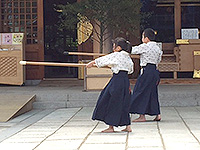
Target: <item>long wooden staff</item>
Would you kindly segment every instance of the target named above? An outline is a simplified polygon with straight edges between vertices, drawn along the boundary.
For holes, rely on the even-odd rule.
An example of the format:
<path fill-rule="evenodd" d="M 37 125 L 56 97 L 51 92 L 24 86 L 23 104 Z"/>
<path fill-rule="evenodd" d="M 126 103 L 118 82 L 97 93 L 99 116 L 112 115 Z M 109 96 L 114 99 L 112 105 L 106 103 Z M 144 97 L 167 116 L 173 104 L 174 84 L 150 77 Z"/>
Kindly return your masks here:
<path fill-rule="evenodd" d="M 69 55 L 75 55 L 88 56 L 103 56 L 107 54 L 97 53 L 93 53 L 79 52 L 64 52 L 64 54 Z"/>
<path fill-rule="evenodd" d="M 28 65 L 43 66 L 53 66 L 68 67 L 86 67 L 87 64 L 83 64 L 73 63 L 62 63 L 48 62 L 39 62 L 25 61 L 20 61 L 19 63 L 22 65 Z M 106 67 L 101 67 L 104 68 L 112 68 L 108 66 L 104 66 Z M 95 65 L 94 63 L 93 67 L 97 67 L 96 63 Z"/>
<path fill-rule="evenodd" d="M 85 64 L 71 63 L 61 63 L 47 62 L 39 62 L 25 61 L 20 61 L 19 63 L 22 65 L 32 65 L 47 66 L 55 66 L 70 67 L 84 67 L 87 65 Z"/>
<path fill-rule="evenodd" d="M 108 54 L 97 53 L 93 53 L 79 52 L 64 52 L 65 55 L 76 55 L 89 56 L 103 56 Z M 140 56 L 139 55 L 131 54 L 131 58 L 141 59 L 140 58 Z"/>

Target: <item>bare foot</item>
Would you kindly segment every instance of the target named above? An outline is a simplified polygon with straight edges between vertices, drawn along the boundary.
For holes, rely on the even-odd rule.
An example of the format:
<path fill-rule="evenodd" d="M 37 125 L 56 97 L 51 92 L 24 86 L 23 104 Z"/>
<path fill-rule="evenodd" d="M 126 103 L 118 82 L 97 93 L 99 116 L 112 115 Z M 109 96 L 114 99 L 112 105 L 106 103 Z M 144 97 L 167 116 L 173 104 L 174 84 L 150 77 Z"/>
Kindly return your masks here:
<path fill-rule="evenodd" d="M 145 122 L 147 120 L 144 118 L 140 118 L 140 117 L 136 119 L 131 122 Z"/>
<path fill-rule="evenodd" d="M 106 133 L 110 133 L 114 132 L 114 129 L 109 128 L 107 129 L 106 129 L 100 132 Z"/>
<path fill-rule="evenodd" d="M 161 115 L 157 115 L 154 120 L 155 121 L 161 121 Z"/>
<path fill-rule="evenodd" d="M 131 126 L 129 125 L 127 126 L 126 127 L 126 128 L 120 131 L 127 132 L 132 132 Z"/>
<path fill-rule="evenodd" d="M 126 128 L 120 131 L 127 132 L 132 132 L 132 129 L 128 129 Z"/>

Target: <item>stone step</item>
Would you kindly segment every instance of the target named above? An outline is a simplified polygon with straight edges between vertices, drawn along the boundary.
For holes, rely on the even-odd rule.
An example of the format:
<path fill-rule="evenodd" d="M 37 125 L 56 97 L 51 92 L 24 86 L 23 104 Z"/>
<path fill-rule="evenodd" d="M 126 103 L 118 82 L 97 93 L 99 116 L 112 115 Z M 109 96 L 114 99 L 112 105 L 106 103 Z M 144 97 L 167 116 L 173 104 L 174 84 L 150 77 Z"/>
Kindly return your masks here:
<path fill-rule="evenodd" d="M 66 101 L 59 101 L 59 100 L 52 102 L 54 101 L 35 101 L 33 104 L 33 108 L 36 109 L 51 109 L 66 108 L 70 108 L 85 107 L 93 107 L 95 106 L 97 101 L 97 97 L 96 97 L 92 100 L 82 100 Z"/>
<path fill-rule="evenodd" d="M 33 104 L 33 108 L 38 109 L 45 109 L 52 108 L 54 109 L 72 107 L 94 107 L 96 104 L 99 94 L 100 91 L 93 92 L 89 92 L 77 91 L 76 94 L 74 93 L 69 94 L 69 98 L 64 100 L 61 96 L 66 94 L 65 91 L 59 93 L 55 92 L 50 93 L 55 97 L 49 96 L 48 99 L 43 99 L 45 95 L 44 95 L 39 99 L 38 100 L 36 95 L 36 100 Z M 199 88 L 199 84 L 191 86 L 181 85 L 160 85 L 159 88 L 159 97 L 160 105 L 163 106 L 173 106 L 171 107 L 178 106 L 198 106 L 200 103 L 200 97 Z"/>
<path fill-rule="evenodd" d="M 83 80 L 79 80 L 75 78 L 59 78 L 61 79 L 57 78 L 56 79 L 54 78 L 47 78 L 43 80 L 42 80 L 39 85 L 41 87 L 55 87 L 55 86 L 59 87 L 74 86 L 79 86 L 83 85 L 84 81 Z"/>

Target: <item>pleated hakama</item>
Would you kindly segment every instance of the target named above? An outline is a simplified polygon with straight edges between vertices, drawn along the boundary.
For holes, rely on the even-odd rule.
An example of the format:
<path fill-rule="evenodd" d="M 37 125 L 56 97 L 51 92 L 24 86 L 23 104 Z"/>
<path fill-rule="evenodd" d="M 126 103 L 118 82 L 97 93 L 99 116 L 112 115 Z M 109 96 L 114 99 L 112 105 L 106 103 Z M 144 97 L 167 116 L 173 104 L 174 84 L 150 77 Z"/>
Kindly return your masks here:
<path fill-rule="evenodd" d="M 102 91 L 99 97 L 95 108 L 93 114 L 92 118 L 93 120 L 97 120 L 105 122 L 107 125 L 118 126 L 130 125 L 130 117 L 129 113 L 130 99 L 129 85 L 130 85 L 127 72 L 125 71 L 121 71 L 117 74 L 113 74 L 113 76 L 110 81 Z"/>
<path fill-rule="evenodd" d="M 143 71 L 138 78 L 134 87 L 133 94 L 132 92 L 131 100 L 130 113 L 137 114 L 141 114 L 146 115 L 144 114 L 151 115 L 156 115 L 160 114 L 160 107 L 158 99 L 158 92 L 157 87 L 160 80 L 159 73 L 158 69 L 157 71 L 156 69 L 156 65 L 152 64 L 147 64 L 147 66 L 143 67 Z"/>

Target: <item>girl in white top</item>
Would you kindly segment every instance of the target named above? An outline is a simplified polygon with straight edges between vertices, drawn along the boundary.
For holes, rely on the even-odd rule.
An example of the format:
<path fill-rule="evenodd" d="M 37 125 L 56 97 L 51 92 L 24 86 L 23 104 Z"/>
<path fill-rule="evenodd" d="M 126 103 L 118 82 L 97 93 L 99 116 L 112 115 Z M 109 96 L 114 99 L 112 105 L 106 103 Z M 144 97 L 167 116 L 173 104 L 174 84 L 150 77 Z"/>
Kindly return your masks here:
<path fill-rule="evenodd" d="M 103 56 L 94 60 L 87 64 L 88 69 L 89 68 L 96 64 L 97 67 L 110 66 L 113 73 L 113 76 L 109 82 L 106 86 L 102 91 L 99 97 L 95 108 L 93 114 L 92 118 L 93 120 L 97 120 L 105 122 L 109 127 L 101 132 L 114 132 L 114 125 L 115 127 L 122 126 L 126 126 L 126 127 L 123 131 L 127 132 L 131 132 L 129 111 L 130 101 L 130 94 L 129 87 L 130 85 L 128 75 L 129 74 L 133 73 L 133 63 L 129 53 L 130 53 L 131 49 L 130 43 L 123 38 L 116 38 L 113 43 L 113 50 L 114 52 L 105 56 Z"/>
<path fill-rule="evenodd" d="M 162 53 L 163 53 L 160 49 L 155 41 L 151 41 L 138 45 L 140 46 L 135 46 L 132 48 L 132 52 L 130 53 L 135 54 L 140 54 L 140 66 L 143 67 L 147 65 L 148 63 L 155 64 L 157 66 L 160 61 L 161 61 Z"/>
<path fill-rule="evenodd" d="M 132 54 L 140 54 L 140 60 L 141 72 L 135 84 L 131 100 L 130 113 L 137 114 L 141 115 L 136 119 L 132 121 L 135 122 L 142 122 L 146 121 L 145 115 L 154 115 L 156 116 L 154 120 L 155 121 L 159 121 L 161 120 L 160 111 L 160 107 L 158 99 L 158 91 L 157 89 L 160 78 L 159 75 L 159 71 L 157 70 L 157 66 L 160 61 L 162 56 L 162 52 L 155 42 L 154 43 L 155 37 L 155 32 L 153 29 L 147 28 L 149 29 L 145 29 L 142 35 L 142 40 L 143 44 L 141 44 L 132 48 Z"/>

